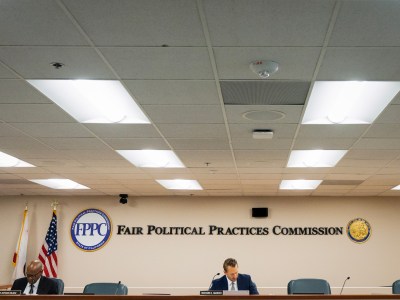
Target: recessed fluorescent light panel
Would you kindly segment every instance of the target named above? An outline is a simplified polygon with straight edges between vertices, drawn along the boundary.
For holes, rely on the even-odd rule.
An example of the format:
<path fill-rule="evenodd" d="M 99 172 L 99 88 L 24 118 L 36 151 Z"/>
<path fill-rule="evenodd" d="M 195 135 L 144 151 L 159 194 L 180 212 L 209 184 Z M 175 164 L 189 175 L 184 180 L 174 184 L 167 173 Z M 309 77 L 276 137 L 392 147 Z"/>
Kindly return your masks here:
<path fill-rule="evenodd" d="M 392 187 L 392 190 L 400 190 L 400 185 L 399 185 L 397 187 L 396 185 L 393 189 Z"/>
<path fill-rule="evenodd" d="M 89 189 L 89 188 L 85 186 L 68 179 L 38 179 L 29 181 L 54 189 Z"/>
<path fill-rule="evenodd" d="M 151 123 L 134 100 L 119 81 L 105 80 L 28 80 L 29 83 L 58 105 L 75 119 L 81 123 L 110 123 L 133 124 L 146 124 Z"/>
<path fill-rule="evenodd" d="M 204 190 L 196 180 L 195 180 L 175 179 L 173 180 L 155 180 L 166 189 L 179 190 Z"/>
<path fill-rule="evenodd" d="M 35 167 L 35 166 L 28 163 L 12 156 L 2 152 L 0 152 L 0 166 L 1 168 L 16 167 Z"/>
<path fill-rule="evenodd" d="M 307 168 L 320 167 L 334 167 L 343 157 L 347 152 L 347 150 L 293 150 L 290 155 L 287 167 Z"/>
<path fill-rule="evenodd" d="M 371 124 L 392 100 L 400 90 L 400 82 L 377 82 L 345 81 L 317 81 L 314 85 L 310 96 L 302 122 L 302 124 Z"/>
<path fill-rule="evenodd" d="M 146 168 L 185 168 L 185 166 L 175 154 L 173 151 L 169 150 L 116 150 L 119 154 L 129 161 L 137 167 Z"/>
<path fill-rule="evenodd" d="M 281 190 L 312 190 L 317 188 L 322 181 L 323 180 L 282 180 L 280 187 Z"/>

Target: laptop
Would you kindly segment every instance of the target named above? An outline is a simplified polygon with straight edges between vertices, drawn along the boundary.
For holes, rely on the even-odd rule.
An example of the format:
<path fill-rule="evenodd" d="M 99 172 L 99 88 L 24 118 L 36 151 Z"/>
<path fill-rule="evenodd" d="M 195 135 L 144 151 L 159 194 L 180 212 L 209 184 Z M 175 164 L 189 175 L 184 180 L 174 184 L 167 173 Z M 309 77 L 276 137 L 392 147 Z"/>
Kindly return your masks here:
<path fill-rule="evenodd" d="M 249 290 L 240 290 L 236 291 L 230 290 L 224 290 L 223 293 L 223 295 L 227 295 L 231 296 L 236 295 L 250 295 Z"/>

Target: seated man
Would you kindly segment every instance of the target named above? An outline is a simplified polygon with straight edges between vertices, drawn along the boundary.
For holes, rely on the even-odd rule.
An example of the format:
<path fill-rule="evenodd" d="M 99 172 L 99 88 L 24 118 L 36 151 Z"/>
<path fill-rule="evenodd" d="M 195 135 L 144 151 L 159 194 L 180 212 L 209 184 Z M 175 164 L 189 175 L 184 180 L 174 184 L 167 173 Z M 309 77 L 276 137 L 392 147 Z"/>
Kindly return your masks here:
<path fill-rule="evenodd" d="M 38 260 L 34 260 L 29 264 L 27 268 L 26 277 L 20 278 L 15 280 L 12 286 L 11 290 L 21 290 L 22 294 L 30 295 L 41 294 L 58 294 L 58 287 L 57 283 L 53 280 L 42 275 L 43 271 L 43 267 L 42 263 Z"/>
<path fill-rule="evenodd" d="M 232 258 L 229 258 L 224 261 L 223 267 L 225 276 L 218 279 L 213 280 L 211 285 L 210 290 L 231 290 L 235 291 L 242 290 L 249 290 L 249 294 L 259 294 L 255 283 L 252 281 L 250 276 L 245 274 L 238 274 L 238 264 L 236 260 Z"/>

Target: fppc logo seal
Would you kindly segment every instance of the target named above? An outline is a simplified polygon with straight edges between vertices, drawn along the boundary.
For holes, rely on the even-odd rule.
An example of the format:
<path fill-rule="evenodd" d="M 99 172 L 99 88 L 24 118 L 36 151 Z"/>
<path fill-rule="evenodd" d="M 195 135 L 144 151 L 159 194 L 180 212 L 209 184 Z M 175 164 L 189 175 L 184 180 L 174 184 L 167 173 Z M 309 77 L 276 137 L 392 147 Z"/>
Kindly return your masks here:
<path fill-rule="evenodd" d="M 112 234 L 112 225 L 111 220 L 107 214 L 101 210 L 91 208 L 93 209 L 87 209 L 77 214 L 77 215 L 72 222 L 70 231 L 72 242 L 81 250 L 90 252 L 98 250 L 105 246 L 110 239 Z"/>
<path fill-rule="evenodd" d="M 369 223 L 369 222 L 362 218 L 357 218 L 350 221 L 347 226 L 347 234 L 350 239 L 351 240 L 356 243 L 363 243 L 367 241 L 370 238 L 371 234 L 371 227 Z"/>

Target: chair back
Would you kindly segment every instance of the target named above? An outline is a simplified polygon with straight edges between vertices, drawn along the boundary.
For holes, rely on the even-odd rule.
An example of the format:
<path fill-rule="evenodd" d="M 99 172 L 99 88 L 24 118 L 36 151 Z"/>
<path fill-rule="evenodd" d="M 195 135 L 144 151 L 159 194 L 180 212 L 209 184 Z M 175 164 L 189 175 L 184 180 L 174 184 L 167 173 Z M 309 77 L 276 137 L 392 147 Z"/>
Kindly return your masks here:
<path fill-rule="evenodd" d="M 392 285 L 392 293 L 395 294 L 400 294 L 400 280 L 395 281 Z"/>
<path fill-rule="evenodd" d="M 320 279 L 304 278 L 306 279 L 301 279 L 291 280 L 288 284 L 288 291 L 287 289 L 288 294 L 331 294 L 331 291 L 329 283 L 325 280 L 324 279 Z"/>
<path fill-rule="evenodd" d="M 58 294 L 62 295 L 64 292 L 64 283 L 62 279 L 58 278 L 50 278 L 53 280 L 57 283 L 58 289 Z"/>
<path fill-rule="evenodd" d="M 89 293 L 97 295 L 126 295 L 128 294 L 128 290 L 127 286 L 121 283 L 90 283 L 92 284 L 87 284 L 84 288 L 83 293 Z"/>

